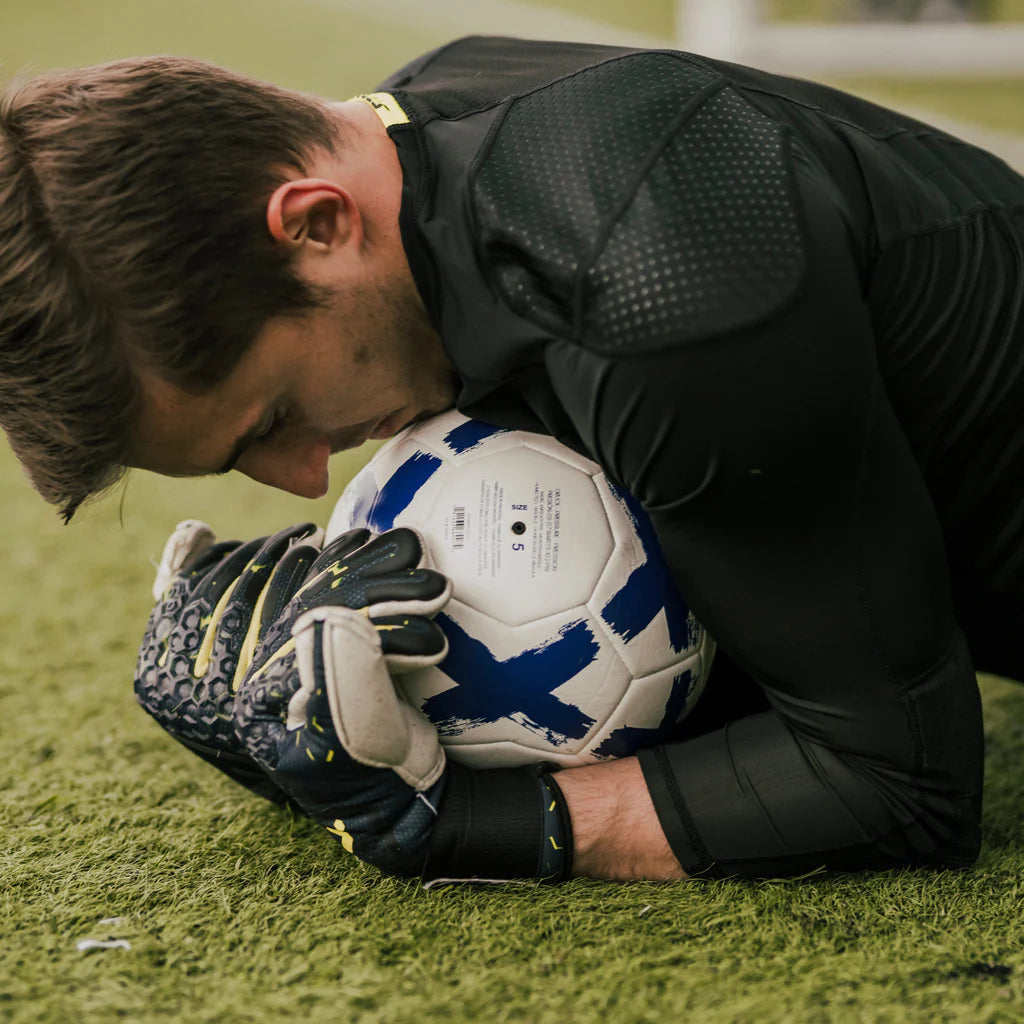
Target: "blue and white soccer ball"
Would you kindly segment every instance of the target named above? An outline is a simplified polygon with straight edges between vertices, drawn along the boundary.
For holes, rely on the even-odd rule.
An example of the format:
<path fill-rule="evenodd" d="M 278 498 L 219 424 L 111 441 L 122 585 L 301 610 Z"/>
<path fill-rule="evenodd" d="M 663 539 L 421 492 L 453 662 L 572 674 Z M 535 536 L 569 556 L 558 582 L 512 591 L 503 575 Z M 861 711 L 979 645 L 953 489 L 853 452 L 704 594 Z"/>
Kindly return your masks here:
<path fill-rule="evenodd" d="M 634 497 L 612 485 L 598 466 L 549 437 L 492 427 L 453 411 L 404 430 L 379 450 L 340 497 L 326 531 L 329 539 L 354 526 L 382 532 L 395 526 L 411 526 L 425 538 L 429 563 L 453 581 L 453 598 L 437 619 L 451 646 L 441 666 L 397 677 L 397 686 L 436 726 L 449 757 L 473 767 L 505 767 L 548 761 L 571 767 L 626 755 L 660 740 L 691 710 L 702 691 L 715 646 L 678 595 L 649 520 Z"/>

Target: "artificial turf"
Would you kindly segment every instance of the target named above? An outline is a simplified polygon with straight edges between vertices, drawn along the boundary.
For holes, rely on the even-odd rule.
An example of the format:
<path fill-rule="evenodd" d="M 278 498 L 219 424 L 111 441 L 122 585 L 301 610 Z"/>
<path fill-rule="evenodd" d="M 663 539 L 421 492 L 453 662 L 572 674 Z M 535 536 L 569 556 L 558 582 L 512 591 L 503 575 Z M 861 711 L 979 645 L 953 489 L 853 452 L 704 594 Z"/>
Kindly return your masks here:
<path fill-rule="evenodd" d="M 165 737 L 135 706 L 130 684 L 135 651 L 148 610 L 153 559 L 178 518 L 205 517 L 225 536 L 252 536 L 304 518 L 325 521 L 340 486 L 366 453 L 336 459 L 332 496 L 310 504 L 236 478 L 175 482 L 142 474 L 66 528 L 31 492 L 7 449 L 1 450 L 0 710 L 6 756 L 0 762 L 0 1022 L 225 1022 L 305 1021 L 660 1022 L 1018 1022 L 1024 1011 L 1024 686 L 983 679 L 988 749 L 984 847 L 977 867 L 965 872 L 906 871 L 783 881 L 607 884 L 581 880 L 559 888 L 448 889 L 423 892 L 411 883 L 384 880 L 352 859 L 322 832 L 251 797 Z M 380 26 L 369 9 L 358 18 L 323 7 L 313 23 L 274 0 L 75 4 L 42 0 L 3 15 L 0 77 L 32 62 L 42 68 L 140 52 L 173 51 L 203 56 L 294 86 L 341 96 L 357 91 L 435 40 L 410 27 Z M 1024 133 L 1024 104 L 1007 102 L 998 127 Z M 923 97 L 913 83 L 915 106 L 963 92 L 944 84 Z M 81 951 L 77 943 L 92 939 L 130 945 Z M 988 85 L 1004 98 L 1020 84 Z"/>
<path fill-rule="evenodd" d="M 423 892 L 413 883 L 385 880 L 345 855 L 327 834 L 245 793 L 171 742 L 133 705 L 129 671 L 148 604 L 149 556 L 157 553 L 165 524 L 188 513 L 231 524 L 240 535 L 263 531 L 297 516 L 293 501 L 235 480 L 184 483 L 139 476 L 121 502 L 109 500 L 68 530 L 43 514 L 5 452 L 0 461 L 5 486 L 4 583 L 0 597 L 0 711 L 7 753 L 0 771 L 0 921 L 0 1020 L 20 1022 L 113 1021 L 261 1022 L 296 1016 L 308 1021 L 665 1021 L 1018 1021 L 1024 1014 L 1024 952 L 1021 948 L 1024 862 L 1024 686 L 985 680 L 989 776 L 982 861 L 967 872 L 909 871 L 777 882 L 601 883 L 581 880 L 560 888 L 451 889 Z M 78 941 L 124 940 L 132 947 L 79 951 Z"/>

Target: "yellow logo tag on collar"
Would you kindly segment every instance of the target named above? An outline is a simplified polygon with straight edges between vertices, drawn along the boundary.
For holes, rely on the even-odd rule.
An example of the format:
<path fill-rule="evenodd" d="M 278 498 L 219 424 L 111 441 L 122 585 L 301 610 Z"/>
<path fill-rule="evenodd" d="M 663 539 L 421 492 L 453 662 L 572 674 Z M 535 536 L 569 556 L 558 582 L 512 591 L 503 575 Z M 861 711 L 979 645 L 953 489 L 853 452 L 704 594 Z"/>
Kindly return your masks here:
<path fill-rule="evenodd" d="M 359 94 L 351 99 L 361 101 L 372 107 L 383 124 L 387 128 L 397 125 L 409 123 L 409 117 L 390 93 L 378 92 L 377 93 Z"/>

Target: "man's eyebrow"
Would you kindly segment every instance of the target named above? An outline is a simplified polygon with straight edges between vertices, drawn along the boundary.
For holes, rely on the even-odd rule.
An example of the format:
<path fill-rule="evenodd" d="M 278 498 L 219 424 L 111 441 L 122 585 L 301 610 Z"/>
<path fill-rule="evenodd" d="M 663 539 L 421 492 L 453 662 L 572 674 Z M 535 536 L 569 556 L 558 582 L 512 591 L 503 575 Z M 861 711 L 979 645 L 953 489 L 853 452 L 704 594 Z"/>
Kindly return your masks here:
<path fill-rule="evenodd" d="M 218 469 L 214 471 L 215 475 L 223 475 L 233 471 L 238 461 L 251 444 L 257 440 L 263 431 L 263 423 L 262 418 L 237 439 L 226 462 Z"/>

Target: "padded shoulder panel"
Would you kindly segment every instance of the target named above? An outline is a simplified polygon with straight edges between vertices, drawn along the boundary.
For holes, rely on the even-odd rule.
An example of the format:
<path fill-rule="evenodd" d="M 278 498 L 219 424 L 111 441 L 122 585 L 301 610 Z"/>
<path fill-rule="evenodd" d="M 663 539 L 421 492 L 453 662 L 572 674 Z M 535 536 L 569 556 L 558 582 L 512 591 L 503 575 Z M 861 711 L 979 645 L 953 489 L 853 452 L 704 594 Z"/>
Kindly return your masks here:
<path fill-rule="evenodd" d="M 644 351 L 731 330 L 763 318 L 789 301 L 804 276 L 804 244 L 783 129 L 724 84 L 723 78 L 699 64 L 669 54 L 648 53 L 606 61 L 513 102 L 484 156 L 474 181 L 474 199 L 486 267 L 511 308 L 549 330 L 600 351 Z"/>
<path fill-rule="evenodd" d="M 613 230 L 600 257 L 586 270 L 581 339 L 585 345 L 602 350 L 647 349 L 735 330 L 767 318 L 790 300 L 804 276 L 804 240 L 788 164 L 784 131 L 729 88 L 712 95 L 670 141 Z"/>

